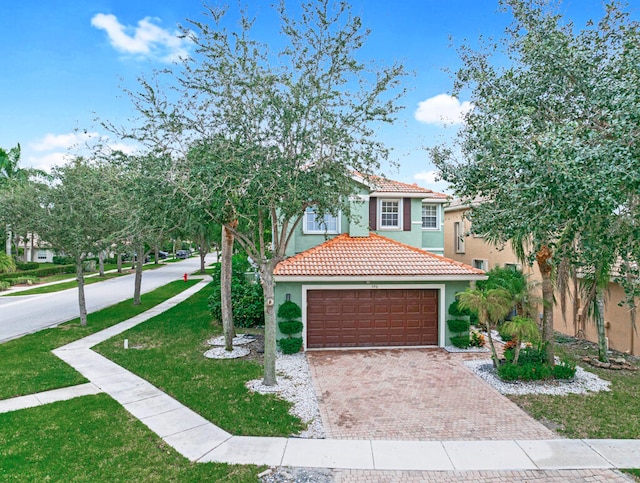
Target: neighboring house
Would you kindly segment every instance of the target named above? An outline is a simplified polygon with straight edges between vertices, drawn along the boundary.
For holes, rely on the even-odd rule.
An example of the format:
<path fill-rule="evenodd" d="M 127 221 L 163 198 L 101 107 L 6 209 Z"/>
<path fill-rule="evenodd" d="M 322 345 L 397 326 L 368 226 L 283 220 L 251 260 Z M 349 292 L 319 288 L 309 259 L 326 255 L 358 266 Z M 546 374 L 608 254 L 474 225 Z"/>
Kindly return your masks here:
<path fill-rule="evenodd" d="M 445 256 L 484 270 L 490 270 L 496 266 L 520 268 L 534 282 L 541 283 L 541 277 L 537 266 L 529 266 L 520 262 L 509 244 L 499 246 L 489 243 L 482 237 L 470 234 L 470 222 L 466 217 L 469 207 L 458 200 L 453 200 L 444 210 L 444 238 Z M 628 306 L 617 305 L 624 299 L 624 292 L 620 285 L 612 281 L 605 293 L 605 324 L 609 347 L 616 350 L 633 354 L 640 354 L 640 336 L 633 330 Z M 554 308 L 554 329 L 567 335 L 584 338 L 597 343 L 597 334 L 595 323 L 587 318 L 582 307 L 580 297 L 575 298 L 576 289 L 575 285 L 570 287 L 566 297 L 565 312 L 561 310 L 560 295 L 556 292 L 555 297 L 557 302 Z"/>
<path fill-rule="evenodd" d="M 38 235 L 34 233 L 30 233 L 27 238 L 19 237 L 17 244 L 17 246 L 23 248 L 23 261 L 43 263 L 52 263 L 55 254 L 50 245 L 50 244 L 40 239 Z"/>
<path fill-rule="evenodd" d="M 469 282 L 486 278 L 483 271 L 443 257 L 444 248 L 443 211 L 446 195 L 413 185 L 380 178 L 369 179 L 355 178 L 360 193 L 351 198 L 352 221 L 341 215 L 328 215 L 319 220 L 310 208 L 288 247 L 288 257 L 275 268 L 276 294 L 276 308 L 286 300 L 292 300 L 302 307 L 304 348 L 386 347 L 407 346 L 449 346 L 449 334 L 446 327 L 447 309 L 457 293 L 469 286 Z"/>

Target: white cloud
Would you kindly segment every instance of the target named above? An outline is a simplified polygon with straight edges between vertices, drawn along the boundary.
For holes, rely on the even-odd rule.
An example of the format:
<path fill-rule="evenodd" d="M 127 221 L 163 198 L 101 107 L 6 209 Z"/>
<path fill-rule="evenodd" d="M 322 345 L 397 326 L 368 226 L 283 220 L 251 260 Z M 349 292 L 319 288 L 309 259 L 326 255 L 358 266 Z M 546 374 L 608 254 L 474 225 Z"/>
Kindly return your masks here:
<path fill-rule="evenodd" d="M 418 107 L 414 115 L 415 119 L 422 123 L 439 125 L 454 124 L 459 124 L 464 122 L 464 115 L 472 109 L 472 104 L 468 101 L 460 103 L 457 98 L 446 94 L 439 94 L 418 103 Z"/>
<path fill-rule="evenodd" d="M 32 144 L 33 150 L 41 152 L 59 149 L 68 150 L 83 144 L 93 138 L 98 138 L 98 132 L 71 132 L 73 133 L 55 135 L 53 134 L 47 134 L 38 142 Z"/>
<path fill-rule="evenodd" d="M 136 146 L 110 140 L 108 136 L 101 135 L 97 132 L 74 132 L 63 134 L 47 134 L 39 140 L 30 144 L 25 151 L 25 158 L 29 166 L 47 171 L 54 166 L 60 166 L 69 161 L 73 155 L 83 155 L 90 156 L 97 151 L 107 155 L 113 151 L 121 151 L 126 154 L 132 154 L 138 150 Z"/>
<path fill-rule="evenodd" d="M 187 38 L 180 38 L 177 31 L 171 32 L 162 28 L 155 24 L 158 19 L 147 17 L 139 21 L 136 27 L 126 26 L 120 23 L 115 15 L 98 13 L 90 20 L 93 27 L 105 30 L 113 47 L 117 50 L 126 54 L 154 57 L 166 62 L 172 62 L 189 56 L 188 48 L 191 43 Z"/>
<path fill-rule="evenodd" d="M 447 182 L 441 180 L 439 174 L 437 170 L 431 170 L 427 171 L 423 171 L 415 174 L 413 177 L 420 185 L 426 188 L 431 189 L 435 191 L 449 194 L 450 192 Z"/>

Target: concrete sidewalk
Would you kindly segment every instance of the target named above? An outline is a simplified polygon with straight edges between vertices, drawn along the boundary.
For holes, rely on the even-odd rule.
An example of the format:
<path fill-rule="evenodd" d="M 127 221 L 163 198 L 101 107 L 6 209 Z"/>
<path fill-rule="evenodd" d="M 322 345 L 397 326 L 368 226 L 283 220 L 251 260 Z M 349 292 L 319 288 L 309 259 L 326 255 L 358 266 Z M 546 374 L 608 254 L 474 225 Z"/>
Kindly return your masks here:
<path fill-rule="evenodd" d="M 55 391 L 62 398 L 71 391 L 86 391 L 90 394 L 100 391 L 107 393 L 166 442 L 191 461 L 355 470 L 415 471 L 517 471 L 634 468 L 640 467 L 640 440 L 571 440 L 565 439 L 537 440 L 515 439 L 498 441 L 407 441 L 314 439 L 234 436 L 223 430 L 161 391 L 148 382 L 91 350 L 91 347 L 128 329 L 181 302 L 204 287 L 209 281 L 205 280 L 139 316 L 52 351 L 56 355 L 76 369 L 92 382 L 77 389 L 70 388 L 3 401 L 0 410 L 16 410 L 55 400 Z"/>

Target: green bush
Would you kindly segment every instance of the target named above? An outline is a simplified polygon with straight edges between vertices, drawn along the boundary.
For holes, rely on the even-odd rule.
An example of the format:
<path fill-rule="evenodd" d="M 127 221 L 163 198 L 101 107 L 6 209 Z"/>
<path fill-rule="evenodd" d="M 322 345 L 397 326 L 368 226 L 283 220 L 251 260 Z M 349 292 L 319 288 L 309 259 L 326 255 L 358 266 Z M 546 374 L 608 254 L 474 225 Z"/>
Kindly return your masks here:
<path fill-rule="evenodd" d="M 53 256 L 52 260 L 53 264 L 59 265 L 63 265 L 74 264 L 75 262 L 74 258 L 69 256 Z"/>
<path fill-rule="evenodd" d="M 567 360 L 563 360 L 561 363 L 554 365 L 553 370 L 553 377 L 556 379 L 573 379 L 575 375 L 576 371 L 576 364 Z"/>
<path fill-rule="evenodd" d="M 278 307 L 277 317 L 286 320 L 294 320 L 299 318 L 302 316 L 302 312 L 301 307 L 292 301 L 286 301 Z"/>
<path fill-rule="evenodd" d="M 468 309 L 463 309 L 459 306 L 459 302 L 457 298 L 449 305 L 448 310 L 448 314 L 455 317 L 470 316 L 472 312 Z"/>
<path fill-rule="evenodd" d="M 296 338 L 290 337 L 288 338 L 280 339 L 279 344 L 281 349 L 284 354 L 293 354 L 297 353 L 301 350 L 302 346 L 302 338 Z"/>
<path fill-rule="evenodd" d="M 52 275 L 70 273 L 75 273 L 75 265 L 58 265 L 60 266 L 47 267 L 39 268 L 35 270 L 24 271 L 20 273 L 21 276 L 32 277 L 44 277 Z M 5 273 L 0 275 L 0 280 L 7 280 L 11 278 L 15 278 L 16 273 Z"/>
<path fill-rule="evenodd" d="M 546 352 L 543 348 L 539 347 L 525 347 L 520 351 L 518 363 L 521 364 L 531 363 L 536 364 L 542 364 L 546 363 Z"/>
<path fill-rule="evenodd" d="M 451 332 L 458 334 L 464 333 L 469 331 L 470 326 L 470 322 L 468 320 L 460 319 L 452 319 L 447 321 L 448 327 Z"/>
<path fill-rule="evenodd" d="M 286 320 L 278 322 L 279 329 L 282 334 L 289 335 L 297 334 L 302 332 L 303 326 L 302 322 L 297 320 Z"/>
<path fill-rule="evenodd" d="M 485 340 L 484 335 L 477 331 L 472 331 L 470 335 L 470 346 L 473 347 L 484 347 L 485 343 Z"/>
<path fill-rule="evenodd" d="M 530 362 L 524 363 L 519 362 L 518 365 L 508 363 L 499 365 L 497 370 L 499 377 L 504 380 L 509 381 L 519 380 L 526 381 L 533 381 L 553 378 L 553 368 L 543 363 L 534 363 Z"/>
<path fill-rule="evenodd" d="M 18 270 L 22 271 L 35 270 L 39 268 L 39 263 L 35 262 L 22 262 L 16 261 L 15 265 Z"/>
<path fill-rule="evenodd" d="M 10 287 L 10 283 L 6 281 L 0 281 L 0 291 L 4 291 L 8 289 Z"/>
<path fill-rule="evenodd" d="M 26 276 L 18 276 L 20 277 L 15 277 L 4 280 L 10 285 L 15 285 L 26 284 L 30 285 L 39 281 L 40 280 L 36 277 Z"/>
<path fill-rule="evenodd" d="M 234 255 L 232 259 L 232 280 L 231 293 L 233 317 L 235 327 L 253 327 L 259 325 L 264 325 L 264 299 L 261 285 L 252 280 L 248 280 L 244 275 L 250 266 L 245 255 Z M 221 264 L 217 263 L 212 265 L 213 270 L 212 275 L 213 279 L 211 283 L 213 290 L 208 302 L 212 315 L 216 320 L 221 321 L 222 317 L 221 290 L 220 280 Z"/>
<path fill-rule="evenodd" d="M 451 344 L 455 347 L 459 348 L 464 349 L 468 348 L 470 345 L 470 338 L 468 334 L 464 335 L 460 335 L 450 337 Z"/>

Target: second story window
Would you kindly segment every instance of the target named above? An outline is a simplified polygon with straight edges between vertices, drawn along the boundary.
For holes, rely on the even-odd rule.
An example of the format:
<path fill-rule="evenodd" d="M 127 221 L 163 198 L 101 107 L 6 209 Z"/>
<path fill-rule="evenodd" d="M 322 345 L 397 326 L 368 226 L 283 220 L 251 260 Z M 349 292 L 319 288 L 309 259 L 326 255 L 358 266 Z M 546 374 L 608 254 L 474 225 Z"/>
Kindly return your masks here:
<path fill-rule="evenodd" d="M 400 200 L 388 200 L 382 199 L 380 202 L 380 229 L 401 229 L 401 223 Z"/>
<path fill-rule="evenodd" d="M 438 205 L 434 204 L 428 204 L 422 203 L 422 229 L 439 229 L 438 218 Z"/>
<path fill-rule="evenodd" d="M 323 218 L 318 218 L 314 209 L 310 207 L 306 209 L 303 224 L 303 233 L 308 234 L 335 234 L 339 233 L 339 222 L 338 217 L 330 214 L 325 214 Z"/>

